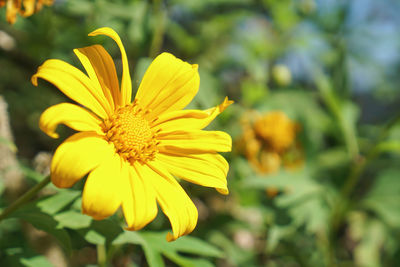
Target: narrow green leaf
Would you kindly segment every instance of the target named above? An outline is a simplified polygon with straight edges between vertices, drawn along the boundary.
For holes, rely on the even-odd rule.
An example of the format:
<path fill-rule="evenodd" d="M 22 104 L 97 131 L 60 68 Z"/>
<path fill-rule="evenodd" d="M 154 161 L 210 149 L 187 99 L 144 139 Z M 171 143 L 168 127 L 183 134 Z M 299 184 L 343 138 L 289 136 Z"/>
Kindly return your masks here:
<path fill-rule="evenodd" d="M 185 236 L 181 237 L 177 240 L 173 242 L 168 243 L 168 249 L 174 250 L 175 251 L 187 253 L 204 256 L 215 257 L 220 258 L 224 257 L 224 253 L 216 247 L 206 242 L 194 237 L 188 236 Z M 165 236 L 164 232 L 162 235 Z"/>
<path fill-rule="evenodd" d="M 113 245 L 132 244 L 141 245 L 145 254 L 146 259 L 149 266 L 152 267 L 163 267 L 164 263 L 161 255 L 159 251 L 152 246 L 147 240 L 142 237 L 141 233 L 137 232 L 127 231 L 125 231 L 119 235 L 112 243 Z"/>
<path fill-rule="evenodd" d="M 80 191 L 70 190 L 63 190 L 54 195 L 53 195 L 42 200 L 39 200 L 36 205 L 40 210 L 46 213 L 51 215 L 56 213 L 62 209 L 73 201 L 81 194 Z"/>
<path fill-rule="evenodd" d="M 99 221 L 92 220 L 91 224 L 87 228 L 83 229 L 79 229 L 78 232 L 90 243 L 100 245 L 104 245 L 111 244 L 123 231 L 120 225 L 119 221 L 113 219 L 113 218 L 103 220 Z"/>
<path fill-rule="evenodd" d="M 37 266 L 44 267 L 51 267 L 55 266 L 53 265 L 48 261 L 46 257 L 39 255 L 37 256 L 36 256 L 28 258 L 24 257 L 25 258 L 20 258 L 20 262 L 23 266 L 30 267 L 39 267 Z"/>
<path fill-rule="evenodd" d="M 368 209 L 373 211 L 379 216 L 387 223 L 393 227 L 397 227 L 400 223 L 400 170 L 396 169 L 388 169 L 381 173 L 378 177 L 370 191 L 367 195 L 362 202 L 362 205 Z"/>
<path fill-rule="evenodd" d="M 91 217 L 75 211 L 71 210 L 65 212 L 63 212 L 56 215 L 53 217 L 59 222 L 58 227 L 60 228 L 65 227 L 73 229 L 79 229 L 87 227 L 89 227 L 92 221 Z"/>

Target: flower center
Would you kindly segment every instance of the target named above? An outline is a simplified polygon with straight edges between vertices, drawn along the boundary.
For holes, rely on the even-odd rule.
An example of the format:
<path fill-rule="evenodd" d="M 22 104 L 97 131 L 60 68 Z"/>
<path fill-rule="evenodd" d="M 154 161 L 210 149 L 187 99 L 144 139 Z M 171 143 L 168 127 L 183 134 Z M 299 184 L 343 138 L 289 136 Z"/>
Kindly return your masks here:
<path fill-rule="evenodd" d="M 149 112 L 148 110 L 144 111 L 138 105 L 135 100 L 133 103 L 117 109 L 113 115 L 104 121 L 103 125 L 103 130 L 109 142 L 113 142 L 117 152 L 125 159 L 132 163 L 135 161 L 139 161 L 143 163 L 149 160 L 154 159 L 155 155 L 158 151 L 157 146 L 158 143 L 153 132 L 150 127 L 149 122 L 144 116 Z"/>

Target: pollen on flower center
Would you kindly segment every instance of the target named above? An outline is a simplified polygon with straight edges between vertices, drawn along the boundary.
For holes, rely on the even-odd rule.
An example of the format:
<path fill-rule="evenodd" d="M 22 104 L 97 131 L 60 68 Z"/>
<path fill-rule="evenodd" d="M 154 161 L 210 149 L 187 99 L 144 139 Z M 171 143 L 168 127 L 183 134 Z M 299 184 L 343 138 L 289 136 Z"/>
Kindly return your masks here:
<path fill-rule="evenodd" d="M 158 142 L 155 137 L 155 133 L 151 129 L 148 120 L 144 117 L 149 111 L 141 110 L 136 101 L 131 104 L 118 108 L 112 116 L 104 121 L 103 125 L 103 129 L 109 142 L 113 142 L 118 153 L 125 159 L 132 163 L 135 161 L 145 162 L 154 159 L 156 153 L 158 152 L 157 147 Z"/>

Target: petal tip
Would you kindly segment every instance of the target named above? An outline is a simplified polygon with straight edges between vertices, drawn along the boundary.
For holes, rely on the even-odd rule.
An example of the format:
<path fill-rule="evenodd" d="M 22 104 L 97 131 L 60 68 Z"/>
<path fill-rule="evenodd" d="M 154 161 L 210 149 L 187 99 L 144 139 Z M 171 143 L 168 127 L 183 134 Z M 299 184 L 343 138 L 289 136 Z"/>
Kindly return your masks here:
<path fill-rule="evenodd" d="M 104 34 L 104 32 L 112 32 L 113 34 L 117 34 L 116 33 L 112 28 L 108 27 L 101 27 L 103 28 L 99 28 L 89 33 L 88 36 L 96 36 L 102 34 Z"/>
<path fill-rule="evenodd" d="M 170 242 L 174 241 L 179 237 L 176 237 L 172 234 L 169 232 L 168 231 L 166 238 L 167 241 Z"/>
<path fill-rule="evenodd" d="M 38 86 L 37 78 L 37 74 L 35 74 L 31 77 L 31 81 L 34 86 Z"/>
<path fill-rule="evenodd" d="M 235 102 L 233 100 L 229 100 L 228 97 L 225 97 L 224 102 L 219 105 L 220 111 L 221 112 L 222 112 L 229 106 Z"/>
<path fill-rule="evenodd" d="M 217 192 L 218 192 L 223 195 L 228 195 L 229 194 L 229 190 L 226 188 L 216 188 Z"/>

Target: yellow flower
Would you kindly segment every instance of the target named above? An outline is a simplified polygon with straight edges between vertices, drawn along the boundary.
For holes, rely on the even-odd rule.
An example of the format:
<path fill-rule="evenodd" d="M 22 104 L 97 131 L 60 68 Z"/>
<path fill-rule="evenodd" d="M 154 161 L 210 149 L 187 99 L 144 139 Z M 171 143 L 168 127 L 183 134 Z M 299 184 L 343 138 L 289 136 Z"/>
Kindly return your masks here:
<path fill-rule="evenodd" d="M 41 9 L 43 5 L 52 5 L 54 1 L 55 0 L 0 0 L 0 8 L 6 5 L 6 19 L 9 23 L 13 24 L 16 20 L 16 17 L 18 13 L 23 16 L 26 17 L 30 16 Z"/>
<path fill-rule="evenodd" d="M 271 111 L 263 116 L 255 122 L 254 127 L 256 134 L 269 144 L 270 147 L 275 151 L 280 152 L 285 150 L 292 146 L 295 140 L 296 134 L 298 130 L 298 125 L 291 120 L 286 114 L 280 111 Z"/>
<path fill-rule="evenodd" d="M 101 45 L 95 45 L 74 50 L 86 71 L 88 76 L 76 68 L 61 60 L 51 59 L 46 61 L 32 78 L 33 85 L 37 85 L 37 78 L 42 78 L 53 84 L 67 96 L 83 106 L 66 103 L 58 104 L 45 110 L 40 119 L 40 128 L 51 137 L 57 138 L 56 128 L 58 124 L 62 123 L 79 132 L 66 139 L 56 150 L 51 166 L 51 180 L 57 187 L 69 188 L 88 173 L 88 177 L 83 190 L 82 211 L 96 219 L 103 219 L 113 214 L 121 206 L 129 230 L 141 229 L 156 217 L 158 204 L 169 219 L 174 233 L 168 233 L 166 240 L 170 241 L 191 232 L 196 226 L 198 214 L 195 206 L 173 175 L 190 182 L 209 187 L 213 187 L 222 194 L 228 194 L 226 177 L 229 167 L 227 161 L 217 152 L 227 152 L 231 150 L 231 138 L 226 132 L 201 130 L 206 126 L 232 102 L 226 98 L 222 104 L 206 110 L 182 110 L 193 98 L 197 93 L 200 81 L 197 65 L 191 65 L 167 53 L 160 54 L 152 63 L 146 72 L 137 92 L 135 100 L 131 102 L 132 89 L 127 56 L 119 36 L 111 28 L 100 28 L 88 36 L 105 35 L 113 39 L 121 50 L 123 71 L 120 90 L 115 67 L 111 57 Z"/>
<path fill-rule="evenodd" d="M 242 120 L 243 134 L 241 140 L 242 150 L 249 162 L 257 172 L 265 174 L 278 172 L 282 164 L 286 167 L 295 167 L 301 165 L 302 161 L 302 150 L 300 146 L 296 141 L 296 136 L 299 130 L 299 125 L 293 121 L 284 113 L 280 111 L 272 111 L 265 114 L 261 115 L 256 112 L 248 112 Z"/>

